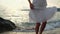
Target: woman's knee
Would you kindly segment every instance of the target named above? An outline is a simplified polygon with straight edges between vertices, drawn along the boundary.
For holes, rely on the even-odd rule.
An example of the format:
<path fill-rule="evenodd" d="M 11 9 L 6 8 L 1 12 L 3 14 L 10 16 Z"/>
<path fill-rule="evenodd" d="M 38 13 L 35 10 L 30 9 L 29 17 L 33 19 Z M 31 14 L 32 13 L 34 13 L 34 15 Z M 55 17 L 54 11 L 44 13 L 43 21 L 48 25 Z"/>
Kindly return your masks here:
<path fill-rule="evenodd" d="M 47 23 L 47 21 L 42 22 L 45 23 Z"/>
<path fill-rule="evenodd" d="M 44 25 L 48 24 L 47 23 L 47 21 L 41 23 Z"/>
<path fill-rule="evenodd" d="M 40 23 L 36 23 L 36 26 L 40 26 Z"/>

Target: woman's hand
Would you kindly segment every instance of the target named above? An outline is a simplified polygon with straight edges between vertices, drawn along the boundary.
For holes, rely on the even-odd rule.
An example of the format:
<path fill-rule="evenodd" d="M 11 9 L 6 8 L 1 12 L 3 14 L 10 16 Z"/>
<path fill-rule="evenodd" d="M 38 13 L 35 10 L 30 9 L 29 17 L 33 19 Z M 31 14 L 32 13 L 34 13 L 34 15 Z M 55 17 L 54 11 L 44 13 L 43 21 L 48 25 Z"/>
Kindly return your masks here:
<path fill-rule="evenodd" d="M 33 11 L 34 7 L 34 6 L 31 2 L 30 5 L 30 9 L 32 9 Z"/>

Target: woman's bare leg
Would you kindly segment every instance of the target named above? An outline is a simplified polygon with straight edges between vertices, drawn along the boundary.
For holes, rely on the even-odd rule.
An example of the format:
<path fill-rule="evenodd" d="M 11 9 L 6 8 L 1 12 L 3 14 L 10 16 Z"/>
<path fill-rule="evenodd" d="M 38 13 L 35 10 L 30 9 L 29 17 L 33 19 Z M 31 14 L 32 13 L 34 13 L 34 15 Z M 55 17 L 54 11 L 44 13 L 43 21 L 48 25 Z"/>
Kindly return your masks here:
<path fill-rule="evenodd" d="M 35 28 L 36 34 L 38 34 L 40 25 L 40 23 L 36 23 L 36 27 Z"/>
<path fill-rule="evenodd" d="M 39 34 L 43 34 L 42 33 L 44 30 L 46 26 L 47 21 L 43 22 L 42 23 Z"/>

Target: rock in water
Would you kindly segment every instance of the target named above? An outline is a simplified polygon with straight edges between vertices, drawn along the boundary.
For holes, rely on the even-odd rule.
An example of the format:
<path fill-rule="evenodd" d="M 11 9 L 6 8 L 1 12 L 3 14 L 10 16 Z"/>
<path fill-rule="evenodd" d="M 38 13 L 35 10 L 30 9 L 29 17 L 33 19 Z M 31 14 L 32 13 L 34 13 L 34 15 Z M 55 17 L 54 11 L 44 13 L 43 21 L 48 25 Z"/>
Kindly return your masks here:
<path fill-rule="evenodd" d="M 4 19 L 0 17 L 0 33 L 8 31 L 11 31 L 17 27 L 15 25 L 12 21 Z"/>

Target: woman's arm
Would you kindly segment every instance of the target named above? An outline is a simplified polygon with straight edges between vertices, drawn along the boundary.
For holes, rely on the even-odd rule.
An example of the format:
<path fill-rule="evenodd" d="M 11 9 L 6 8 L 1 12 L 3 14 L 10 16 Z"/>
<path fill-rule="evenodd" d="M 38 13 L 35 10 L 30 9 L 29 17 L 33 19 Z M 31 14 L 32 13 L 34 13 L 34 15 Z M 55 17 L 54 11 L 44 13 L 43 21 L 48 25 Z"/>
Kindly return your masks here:
<path fill-rule="evenodd" d="M 31 2 L 32 1 L 28 0 L 29 4 L 31 4 Z"/>
<path fill-rule="evenodd" d="M 32 4 L 30 0 L 28 0 L 28 1 L 30 5 L 30 9 L 34 9 L 34 5 Z"/>

